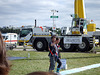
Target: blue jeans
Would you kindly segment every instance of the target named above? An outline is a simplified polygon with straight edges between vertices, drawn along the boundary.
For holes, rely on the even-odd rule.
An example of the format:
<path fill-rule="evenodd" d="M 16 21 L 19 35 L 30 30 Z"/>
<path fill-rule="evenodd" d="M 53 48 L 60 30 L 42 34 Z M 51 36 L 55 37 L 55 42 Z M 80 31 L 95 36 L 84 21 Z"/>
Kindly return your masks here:
<path fill-rule="evenodd" d="M 54 70 L 55 69 L 55 65 L 56 61 L 55 60 L 55 56 L 50 56 L 50 63 L 49 70 Z"/>

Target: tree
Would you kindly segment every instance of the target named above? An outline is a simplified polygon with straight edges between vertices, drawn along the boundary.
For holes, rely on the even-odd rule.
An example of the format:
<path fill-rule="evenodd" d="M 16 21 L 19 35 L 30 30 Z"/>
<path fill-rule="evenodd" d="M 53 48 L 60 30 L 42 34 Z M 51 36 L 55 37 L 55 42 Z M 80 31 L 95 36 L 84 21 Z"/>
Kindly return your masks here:
<path fill-rule="evenodd" d="M 0 28 L 0 31 L 3 33 L 15 33 L 19 34 L 20 33 L 20 29 L 16 29 L 5 27 L 7 28 Z"/>
<path fill-rule="evenodd" d="M 95 28 L 98 29 L 100 30 L 100 28 Z"/>
<path fill-rule="evenodd" d="M 53 31 L 55 32 L 59 35 L 61 35 L 61 29 L 59 28 L 55 28 L 57 29 Z M 53 32 L 52 28 L 52 26 L 49 30 Z"/>

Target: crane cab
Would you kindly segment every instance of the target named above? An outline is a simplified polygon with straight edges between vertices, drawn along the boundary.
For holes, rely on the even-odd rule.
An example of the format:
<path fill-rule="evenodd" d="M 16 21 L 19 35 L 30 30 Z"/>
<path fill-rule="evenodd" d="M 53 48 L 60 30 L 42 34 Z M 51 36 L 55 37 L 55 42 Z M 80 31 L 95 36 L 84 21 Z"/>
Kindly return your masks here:
<path fill-rule="evenodd" d="M 87 28 L 86 25 L 86 20 L 82 18 L 75 18 L 73 17 L 71 29 L 71 33 L 74 35 L 78 35 L 85 34 L 85 29 Z"/>

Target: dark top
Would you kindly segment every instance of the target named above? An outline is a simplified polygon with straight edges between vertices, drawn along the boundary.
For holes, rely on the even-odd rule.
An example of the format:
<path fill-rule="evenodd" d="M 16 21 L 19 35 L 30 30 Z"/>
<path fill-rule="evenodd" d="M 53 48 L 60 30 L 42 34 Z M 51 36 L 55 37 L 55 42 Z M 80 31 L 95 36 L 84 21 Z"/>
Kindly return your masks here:
<path fill-rule="evenodd" d="M 49 52 L 49 56 L 53 56 L 52 55 L 51 53 L 52 51 L 53 54 L 56 54 L 56 51 L 54 46 L 51 46 L 52 42 L 49 43 L 49 48 L 51 51 L 50 53 L 50 50 Z"/>

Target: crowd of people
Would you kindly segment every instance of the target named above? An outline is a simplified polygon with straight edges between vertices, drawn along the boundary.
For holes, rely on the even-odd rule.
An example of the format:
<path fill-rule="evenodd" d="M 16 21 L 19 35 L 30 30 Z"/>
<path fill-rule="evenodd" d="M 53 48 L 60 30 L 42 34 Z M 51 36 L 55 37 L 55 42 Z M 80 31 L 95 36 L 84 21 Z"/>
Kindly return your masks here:
<path fill-rule="evenodd" d="M 59 72 L 61 65 L 62 64 L 60 60 L 61 56 L 60 55 L 59 49 L 60 45 L 59 47 L 60 38 L 56 37 L 57 36 L 52 36 L 51 38 L 51 42 L 49 44 L 49 55 L 48 55 L 50 59 L 50 61 L 49 72 L 33 72 L 26 75 L 57 75 Z M 10 70 L 11 65 L 9 63 L 7 59 L 6 50 L 5 43 L 3 42 L 3 38 L 1 32 L 0 33 L 0 75 L 8 75 Z M 58 64 L 57 68 L 56 73 L 54 73 L 55 65 L 56 61 Z"/>

